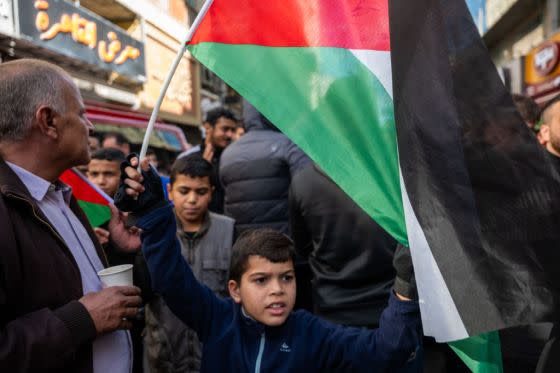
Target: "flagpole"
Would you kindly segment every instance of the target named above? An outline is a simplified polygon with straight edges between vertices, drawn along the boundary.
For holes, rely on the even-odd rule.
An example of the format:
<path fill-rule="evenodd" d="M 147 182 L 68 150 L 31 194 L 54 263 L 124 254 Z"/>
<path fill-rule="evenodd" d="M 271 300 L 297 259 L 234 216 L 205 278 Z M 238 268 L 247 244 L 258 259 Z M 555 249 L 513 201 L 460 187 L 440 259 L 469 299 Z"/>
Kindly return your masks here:
<path fill-rule="evenodd" d="M 163 85 L 161 91 L 153 109 L 145 134 L 140 154 L 140 159 L 144 159 L 147 152 L 150 138 L 161 106 L 167 90 L 178 66 L 186 50 L 188 41 L 189 43 L 207 12 L 213 1 L 214 0 L 206 0 L 197 16 L 189 29 L 187 34 L 184 39 Z"/>

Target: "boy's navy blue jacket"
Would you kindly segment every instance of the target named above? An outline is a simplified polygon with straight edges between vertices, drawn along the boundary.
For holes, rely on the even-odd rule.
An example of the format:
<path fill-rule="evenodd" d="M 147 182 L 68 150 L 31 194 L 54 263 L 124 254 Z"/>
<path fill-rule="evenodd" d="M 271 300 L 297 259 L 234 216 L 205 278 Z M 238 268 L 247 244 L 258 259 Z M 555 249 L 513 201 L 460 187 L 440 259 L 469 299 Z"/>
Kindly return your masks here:
<path fill-rule="evenodd" d="M 170 308 L 185 324 L 196 331 L 203 344 L 202 372 L 377 372 L 394 372 L 408 360 L 420 344 L 421 339 L 419 310 L 417 302 L 402 302 L 391 296 L 388 307 L 381 316 L 379 329 L 373 330 L 343 327 L 329 323 L 305 311 L 292 312 L 283 325 L 276 327 L 267 327 L 245 316 L 240 306 L 229 299 L 220 299 L 208 288 L 197 281 L 181 255 L 179 242 L 177 242 L 175 216 L 170 206 L 153 211 L 141 218 L 137 226 L 143 229 L 142 239 L 144 252 L 151 275 L 154 290 L 162 295 Z"/>

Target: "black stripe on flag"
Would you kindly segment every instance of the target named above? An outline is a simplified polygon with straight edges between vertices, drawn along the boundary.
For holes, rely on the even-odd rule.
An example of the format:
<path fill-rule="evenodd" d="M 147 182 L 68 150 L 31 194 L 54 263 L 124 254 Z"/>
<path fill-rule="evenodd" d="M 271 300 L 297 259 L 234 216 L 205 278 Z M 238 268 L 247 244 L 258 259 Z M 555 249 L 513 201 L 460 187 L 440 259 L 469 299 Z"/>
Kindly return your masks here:
<path fill-rule="evenodd" d="M 557 274 L 560 263 L 560 178 L 551 158 L 541 147 L 516 110 L 510 95 L 503 85 L 463 1 L 449 0 L 390 0 L 390 14 L 394 99 L 401 169 L 410 200 L 436 261 L 469 334 L 473 335 L 510 326 L 558 319 L 558 307 L 560 295 L 560 278 Z"/>

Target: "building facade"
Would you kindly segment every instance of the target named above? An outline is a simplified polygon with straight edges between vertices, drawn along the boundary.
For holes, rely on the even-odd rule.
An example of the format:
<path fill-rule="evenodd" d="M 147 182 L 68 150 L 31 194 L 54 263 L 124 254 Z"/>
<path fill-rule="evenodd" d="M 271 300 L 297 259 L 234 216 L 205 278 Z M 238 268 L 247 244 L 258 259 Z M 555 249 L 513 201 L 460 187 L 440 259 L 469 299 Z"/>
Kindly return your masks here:
<path fill-rule="evenodd" d="M 549 63 L 555 59 L 556 44 L 559 39 L 556 33 L 559 27 L 560 7 L 558 0 L 466 0 L 474 20 L 505 83 L 512 93 L 521 93 L 533 96 L 540 104 L 550 97 L 550 86 L 560 72 L 555 69 L 556 65 L 548 71 L 539 67 L 539 63 L 543 58 L 550 59 Z M 546 87 L 542 86 L 546 82 Z"/>

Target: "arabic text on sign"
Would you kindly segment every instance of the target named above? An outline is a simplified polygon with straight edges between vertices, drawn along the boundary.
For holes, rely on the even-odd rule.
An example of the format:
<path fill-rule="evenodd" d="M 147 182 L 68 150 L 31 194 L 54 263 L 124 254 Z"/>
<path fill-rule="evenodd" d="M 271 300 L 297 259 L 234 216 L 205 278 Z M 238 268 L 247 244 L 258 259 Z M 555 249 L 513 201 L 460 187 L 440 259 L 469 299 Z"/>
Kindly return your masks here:
<path fill-rule="evenodd" d="M 135 59 L 139 57 L 140 53 L 139 49 L 128 45 L 123 49 L 116 33 L 112 31 L 107 34 L 108 42 L 104 40 L 98 42 L 97 37 L 97 26 L 95 22 L 82 18 L 79 14 L 75 13 L 71 15 L 67 14 L 62 14 L 59 21 L 51 26 L 49 16 L 47 12 L 49 5 L 48 1 L 43 0 L 41 1 L 35 1 L 34 6 L 38 11 L 35 21 L 36 29 L 42 32 L 40 36 L 41 40 L 49 40 L 54 39 L 59 33 L 70 33 L 74 41 L 85 45 L 92 49 L 96 49 L 101 60 L 107 63 L 115 62 L 116 64 L 121 65 L 129 59 Z"/>

